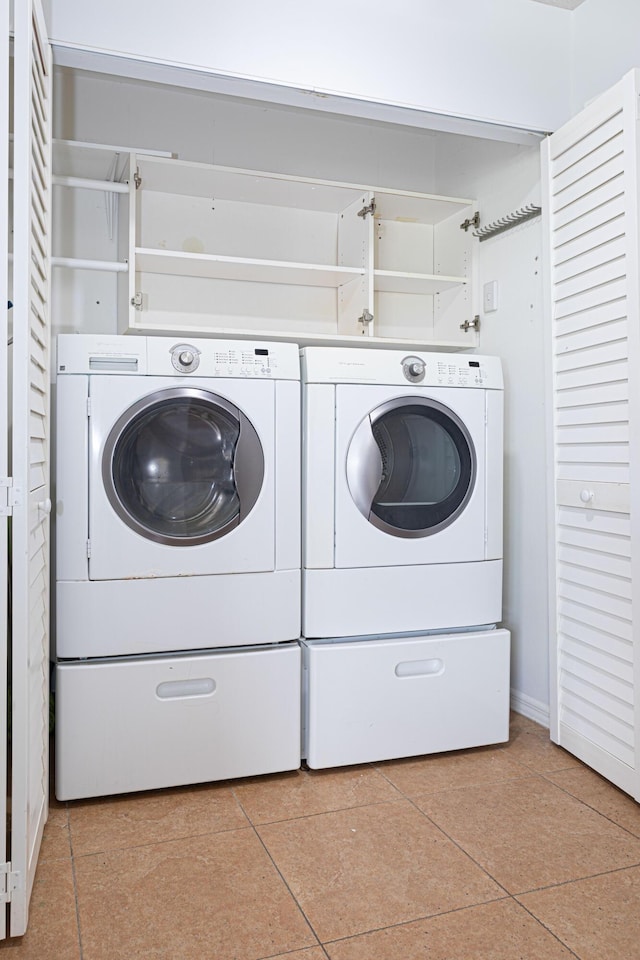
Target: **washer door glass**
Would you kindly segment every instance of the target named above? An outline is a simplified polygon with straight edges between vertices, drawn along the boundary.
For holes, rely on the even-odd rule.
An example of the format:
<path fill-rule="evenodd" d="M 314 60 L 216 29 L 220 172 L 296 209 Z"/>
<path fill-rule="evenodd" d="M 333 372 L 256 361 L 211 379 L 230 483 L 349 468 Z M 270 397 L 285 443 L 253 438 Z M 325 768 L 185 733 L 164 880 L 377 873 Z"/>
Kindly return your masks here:
<path fill-rule="evenodd" d="M 112 429 L 105 445 L 102 466 L 103 482 L 110 502 L 122 520 L 133 530 L 150 540 L 171 545 L 190 546 L 215 540 L 234 528 L 245 518 L 256 502 L 264 478 L 264 455 L 256 431 L 242 412 L 227 401 L 205 390 L 184 387 L 165 390 L 137 402 L 122 415 Z"/>
<path fill-rule="evenodd" d="M 473 443 L 465 426 L 455 413 L 440 403 L 428 399 L 404 397 L 390 401 L 377 408 L 358 427 L 351 442 L 347 459 L 347 476 L 350 492 L 361 513 L 376 527 L 397 537 L 424 537 L 444 529 L 461 514 L 472 493 L 476 472 L 476 458 Z"/>

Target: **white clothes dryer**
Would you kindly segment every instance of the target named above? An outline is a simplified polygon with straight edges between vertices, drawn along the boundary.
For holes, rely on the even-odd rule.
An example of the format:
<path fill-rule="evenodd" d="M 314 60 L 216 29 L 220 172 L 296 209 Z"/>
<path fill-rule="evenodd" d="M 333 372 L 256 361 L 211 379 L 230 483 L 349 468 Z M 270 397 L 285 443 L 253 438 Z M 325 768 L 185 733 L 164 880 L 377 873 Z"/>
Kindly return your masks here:
<path fill-rule="evenodd" d="M 320 638 L 389 634 L 494 624 L 502 618 L 503 380 L 499 358 L 385 350 L 311 347 L 301 350 L 303 387 L 303 637 Z"/>
<path fill-rule="evenodd" d="M 298 346 L 291 344 L 143 337 L 65 335 L 58 338 L 56 409 L 56 796 L 65 800 L 296 769 L 300 762 L 300 396 Z"/>
<path fill-rule="evenodd" d="M 300 631 L 300 392 L 298 347 L 290 344 L 195 340 L 185 343 L 170 338 L 66 335 L 58 337 L 56 510 L 57 658 L 87 658 L 269 643 L 297 639 Z"/>

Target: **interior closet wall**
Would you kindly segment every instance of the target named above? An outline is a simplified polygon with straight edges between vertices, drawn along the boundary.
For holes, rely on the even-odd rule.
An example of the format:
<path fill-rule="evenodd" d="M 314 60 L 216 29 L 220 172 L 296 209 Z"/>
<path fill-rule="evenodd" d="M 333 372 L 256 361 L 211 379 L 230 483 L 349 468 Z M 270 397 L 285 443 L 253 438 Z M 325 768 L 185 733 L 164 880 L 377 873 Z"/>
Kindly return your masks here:
<path fill-rule="evenodd" d="M 512 701 L 515 708 L 544 724 L 548 724 L 548 636 L 546 571 L 547 551 L 545 473 L 544 348 L 541 254 L 542 238 L 540 218 L 483 241 L 478 248 L 479 293 L 486 282 L 498 282 L 498 310 L 486 314 L 481 308 L 480 351 L 502 357 L 505 381 L 505 516 L 504 621 L 512 632 Z M 478 197 L 481 223 L 488 224 L 528 204 L 540 204 L 540 163 L 538 149 L 462 138 L 441 138 L 436 154 L 437 190 L 454 194 L 463 188 L 469 196 Z"/>
<path fill-rule="evenodd" d="M 55 137 L 177 151 L 180 158 L 299 175 L 479 198 L 483 223 L 539 198 L 539 156 L 537 147 L 526 147 L 320 114 L 306 110 L 274 106 L 60 69 L 55 81 Z M 480 245 L 481 279 L 499 281 L 499 311 L 482 316 L 480 350 L 504 358 L 506 386 L 506 534 L 505 623 L 514 635 L 512 684 L 515 702 L 527 713 L 546 722 L 548 714 L 547 629 L 544 523 L 544 436 L 539 252 L 541 227 L 538 220 Z M 56 332 L 116 332 L 114 278 L 104 275 L 105 295 L 100 302 L 71 302 L 80 295 L 57 270 Z M 94 193 L 92 203 L 104 204 L 103 194 Z M 69 220 L 57 228 L 68 229 Z"/>

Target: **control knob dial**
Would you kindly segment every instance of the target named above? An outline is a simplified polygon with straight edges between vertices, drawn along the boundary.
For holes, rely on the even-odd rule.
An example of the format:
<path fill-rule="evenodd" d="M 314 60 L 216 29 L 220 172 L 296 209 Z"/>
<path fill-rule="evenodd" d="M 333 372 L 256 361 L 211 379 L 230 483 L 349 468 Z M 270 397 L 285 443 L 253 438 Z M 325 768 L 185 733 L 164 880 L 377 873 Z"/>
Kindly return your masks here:
<path fill-rule="evenodd" d="M 416 383 L 420 382 L 424 379 L 426 367 L 425 363 L 421 358 L 413 356 L 408 356 L 402 361 L 403 373 L 406 379 L 411 382 Z"/>
<path fill-rule="evenodd" d="M 200 352 L 193 346 L 189 344 L 177 344 L 171 350 L 171 359 L 173 367 L 180 373 L 190 373 L 196 370 L 199 365 Z"/>

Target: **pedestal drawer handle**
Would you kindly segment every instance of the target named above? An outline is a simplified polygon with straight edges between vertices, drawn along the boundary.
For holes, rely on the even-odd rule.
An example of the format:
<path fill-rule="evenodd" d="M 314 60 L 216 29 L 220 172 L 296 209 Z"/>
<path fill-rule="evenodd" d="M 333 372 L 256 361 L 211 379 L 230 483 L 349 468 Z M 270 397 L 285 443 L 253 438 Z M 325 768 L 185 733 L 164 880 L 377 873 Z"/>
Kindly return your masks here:
<path fill-rule="evenodd" d="M 216 687 L 215 681 L 211 678 L 198 678 L 198 679 L 167 681 L 161 683 L 157 686 L 156 691 L 158 698 L 167 700 L 209 696 L 215 691 Z"/>
<path fill-rule="evenodd" d="M 409 677 L 416 677 L 437 676 L 443 673 L 444 669 L 444 662 L 439 658 L 410 661 L 406 661 L 398 663 L 395 668 L 395 675 L 400 678 Z"/>

